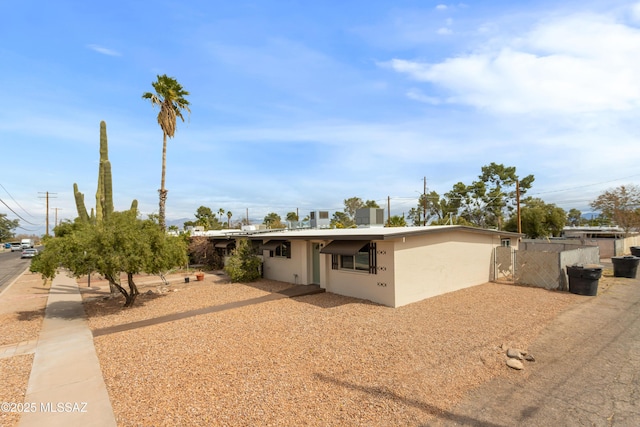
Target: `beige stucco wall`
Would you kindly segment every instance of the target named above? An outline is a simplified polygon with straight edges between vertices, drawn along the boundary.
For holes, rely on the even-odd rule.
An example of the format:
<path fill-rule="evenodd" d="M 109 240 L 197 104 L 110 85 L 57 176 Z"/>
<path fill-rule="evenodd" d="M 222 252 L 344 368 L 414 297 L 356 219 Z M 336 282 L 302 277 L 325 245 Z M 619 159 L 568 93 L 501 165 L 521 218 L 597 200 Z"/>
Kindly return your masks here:
<path fill-rule="evenodd" d="M 401 306 L 427 298 L 468 287 L 484 283 L 489 281 L 490 270 L 493 248 L 500 245 L 500 238 L 497 236 L 456 231 L 455 232 L 431 234 L 396 240 L 395 245 L 395 266 L 394 270 L 395 282 L 395 307 Z"/>
<path fill-rule="evenodd" d="M 392 271 L 393 261 L 394 256 L 393 251 L 393 243 L 390 241 L 376 241 L 378 274 L 370 274 L 367 272 L 360 272 L 331 269 L 331 255 L 325 254 L 321 254 L 321 258 L 324 258 L 324 268 L 321 273 L 326 279 L 321 284 L 327 291 L 338 294 L 368 300 L 391 307 L 395 306 L 395 298 L 394 279 Z"/>
<path fill-rule="evenodd" d="M 264 260 L 263 269 L 264 278 L 296 284 L 309 284 L 308 280 L 309 274 L 308 270 L 309 266 L 307 253 L 308 247 L 308 242 L 301 240 L 291 240 L 291 258 L 273 257 L 269 257 L 269 251 L 263 251 Z"/>

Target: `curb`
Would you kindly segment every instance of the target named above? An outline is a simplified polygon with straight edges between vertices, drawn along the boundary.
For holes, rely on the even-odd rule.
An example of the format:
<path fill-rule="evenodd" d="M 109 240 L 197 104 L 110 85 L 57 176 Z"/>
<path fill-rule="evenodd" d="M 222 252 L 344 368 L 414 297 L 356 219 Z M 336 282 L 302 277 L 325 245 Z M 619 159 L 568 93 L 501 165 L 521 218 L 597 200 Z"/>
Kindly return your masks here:
<path fill-rule="evenodd" d="M 21 273 L 10 283 L 1 291 L 0 292 L 0 297 L 16 283 L 28 270 L 29 272 L 29 267 L 28 267 Z"/>

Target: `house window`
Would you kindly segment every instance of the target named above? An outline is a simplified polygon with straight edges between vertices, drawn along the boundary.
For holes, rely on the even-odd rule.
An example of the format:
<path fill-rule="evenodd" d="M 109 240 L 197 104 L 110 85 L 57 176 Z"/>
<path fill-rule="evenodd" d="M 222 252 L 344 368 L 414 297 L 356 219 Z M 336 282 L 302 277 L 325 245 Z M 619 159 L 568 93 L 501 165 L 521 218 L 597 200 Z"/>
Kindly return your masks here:
<path fill-rule="evenodd" d="M 283 240 L 271 240 L 260 246 L 261 250 L 269 250 L 269 256 L 272 257 L 291 258 L 291 242 Z"/>
<path fill-rule="evenodd" d="M 362 242 L 344 242 L 344 243 L 358 246 L 353 250 L 349 250 L 343 244 L 341 247 L 335 248 L 333 252 L 327 251 L 323 253 L 332 253 L 332 269 L 349 270 L 354 271 L 367 272 L 371 274 L 377 274 L 376 243 L 363 244 Z"/>
<path fill-rule="evenodd" d="M 340 268 L 343 269 L 363 271 L 369 271 L 369 253 L 368 249 L 360 251 L 355 255 L 340 255 Z"/>
<path fill-rule="evenodd" d="M 504 247 L 510 247 L 511 245 L 511 239 L 501 239 L 501 246 Z"/>
<path fill-rule="evenodd" d="M 284 241 L 278 244 L 273 251 L 274 256 L 276 257 L 291 258 L 291 243 L 288 241 Z"/>

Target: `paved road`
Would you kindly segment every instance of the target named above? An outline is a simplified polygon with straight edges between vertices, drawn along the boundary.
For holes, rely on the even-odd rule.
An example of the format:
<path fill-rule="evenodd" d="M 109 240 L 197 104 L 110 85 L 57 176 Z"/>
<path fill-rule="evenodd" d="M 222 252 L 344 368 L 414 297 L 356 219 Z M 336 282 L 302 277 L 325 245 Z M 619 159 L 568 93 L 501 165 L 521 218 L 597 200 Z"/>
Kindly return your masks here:
<path fill-rule="evenodd" d="M 30 259 L 21 259 L 21 252 L 2 251 L 0 254 L 0 293 L 9 284 L 19 276 L 29 265 L 31 261 Z"/>
<path fill-rule="evenodd" d="M 527 366 L 528 377 L 524 372 L 512 371 L 508 377 L 494 380 L 477 389 L 455 408 L 430 425 L 437 426 L 634 426 L 640 426 L 640 279 L 621 279 L 622 284 L 615 285 L 596 297 L 585 297 L 585 302 L 560 315 L 529 349 L 538 361 Z"/>

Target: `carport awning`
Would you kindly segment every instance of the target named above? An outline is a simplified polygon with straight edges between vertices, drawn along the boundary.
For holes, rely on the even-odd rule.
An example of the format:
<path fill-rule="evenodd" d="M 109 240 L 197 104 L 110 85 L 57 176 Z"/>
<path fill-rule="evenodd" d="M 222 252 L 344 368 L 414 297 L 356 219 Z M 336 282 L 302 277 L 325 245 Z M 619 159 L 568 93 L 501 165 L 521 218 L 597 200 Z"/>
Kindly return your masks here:
<path fill-rule="evenodd" d="M 347 240 L 343 241 L 332 241 L 326 246 L 320 250 L 320 253 L 328 254 L 341 255 L 348 255 L 353 256 L 357 254 L 361 249 L 369 243 L 368 241 L 356 240 Z"/>
<path fill-rule="evenodd" d="M 266 243 L 262 244 L 261 249 L 262 250 L 268 250 L 272 251 L 274 250 L 283 243 L 286 242 L 283 240 L 270 240 Z"/>
<path fill-rule="evenodd" d="M 227 248 L 235 243 L 235 241 L 231 240 L 226 240 L 228 241 L 216 242 L 214 245 L 215 248 Z"/>

